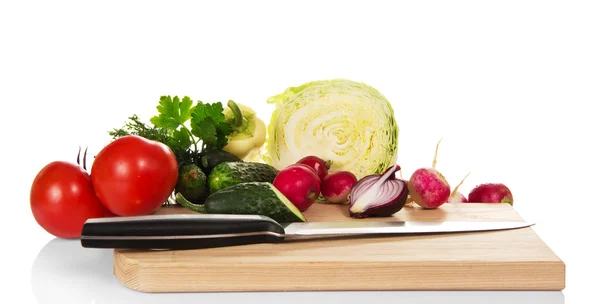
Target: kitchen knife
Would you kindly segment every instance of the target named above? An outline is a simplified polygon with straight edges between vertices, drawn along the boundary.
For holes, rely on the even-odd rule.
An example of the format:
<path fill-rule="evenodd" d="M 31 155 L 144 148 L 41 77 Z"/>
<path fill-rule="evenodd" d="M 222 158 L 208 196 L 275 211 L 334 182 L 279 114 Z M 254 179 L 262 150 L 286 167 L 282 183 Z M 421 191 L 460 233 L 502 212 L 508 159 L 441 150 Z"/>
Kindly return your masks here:
<path fill-rule="evenodd" d="M 322 237 L 334 237 L 360 235 L 391 235 L 452 233 L 503 230 L 522 228 L 533 225 L 532 223 L 518 222 L 469 222 L 453 221 L 437 222 L 391 221 L 380 222 L 357 220 L 342 222 L 318 222 L 278 223 L 269 217 L 252 215 L 176 214 L 178 215 L 154 215 L 123 217 L 97 218 L 87 220 L 82 229 L 81 243 L 83 247 L 92 248 L 176 249 L 197 249 L 263 243 L 277 243 L 287 240 Z"/>

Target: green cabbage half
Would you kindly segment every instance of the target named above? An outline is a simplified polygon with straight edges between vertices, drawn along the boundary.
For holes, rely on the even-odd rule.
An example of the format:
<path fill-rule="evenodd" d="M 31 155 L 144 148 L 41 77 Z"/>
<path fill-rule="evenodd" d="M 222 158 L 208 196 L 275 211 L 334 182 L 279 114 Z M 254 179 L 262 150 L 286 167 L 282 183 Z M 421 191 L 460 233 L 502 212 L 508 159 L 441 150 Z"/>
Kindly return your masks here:
<path fill-rule="evenodd" d="M 380 92 L 366 84 L 343 79 L 308 82 L 300 86 L 287 88 L 283 93 L 269 98 L 267 102 L 276 106 L 270 121 L 264 158 L 265 162 L 280 170 L 296 162 L 304 156 L 314 155 L 332 163 L 330 172 L 350 171 L 359 179 L 367 175 L 380 173 L 397 162 L 398 146 L 398 127 L 391 104 Z"/>

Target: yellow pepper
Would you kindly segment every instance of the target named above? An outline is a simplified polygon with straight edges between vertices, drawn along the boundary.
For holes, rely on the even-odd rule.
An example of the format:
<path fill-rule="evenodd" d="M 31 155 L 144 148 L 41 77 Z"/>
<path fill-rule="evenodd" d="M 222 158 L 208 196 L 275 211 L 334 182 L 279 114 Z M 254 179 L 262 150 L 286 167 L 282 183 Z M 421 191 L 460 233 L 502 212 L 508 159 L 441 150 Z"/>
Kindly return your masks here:
<path fill-rule="evenodd" d="M 259 155 L 259 149 L 264 145 L 266 138 L 266 125 L 261 119 L 256 116 L 256 112 L 249 107 L 239 104 L 234 103 L 231 99 L 228 103 L 228 108 L 224 109 L 225 120 L 233 126 L 233 131 L 228 137 L 228 144 L 222 149 L 237 156 L 244 161 L 256 161 L 256 155 Z"/>

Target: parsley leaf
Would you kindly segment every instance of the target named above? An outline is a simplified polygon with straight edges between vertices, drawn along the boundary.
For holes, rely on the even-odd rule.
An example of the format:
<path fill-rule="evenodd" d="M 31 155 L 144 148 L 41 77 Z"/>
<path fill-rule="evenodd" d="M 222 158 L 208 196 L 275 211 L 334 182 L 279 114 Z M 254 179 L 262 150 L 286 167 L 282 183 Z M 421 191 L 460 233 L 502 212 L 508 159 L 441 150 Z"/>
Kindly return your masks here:
<path fill-rule="evenodd" d="M 168 141 L 168 145 L 171 147 L 176 149 L 187 150 L 192 144 L 190 137 L 188 133 L 185 129 L 178 129 L 180 130 L 175 130 L 171 135 L 171 136 Z"/>
<path fill-rule="evenodd" d="M 225 117 L 223 113 L 223 105 L 219 102 L 211 104 L 206 104 L 200 101 L 193 110 L 192 115 L 192 124 L 194 120 L 198 121 L 202 121 L 206 118 L 211 118 L 213 122 L 218 123 L 223 121 Z"/>
<path fill-rule="evenodd" d="M 160 98 L 159 105 L 156 107 L 159 113 L 159 115 L 152 117 L 149 121 L 156 126 L 174 130 L 176 129 L 190 119 L 192 111 L 192 106 L 193 102 L 187 95 L 180 101 L 179 96 L 170 97 L 172 96 L 161 96 Z"/>
<path fill-rule="evenodd" d="M 203 149 L 222 149 L 227 143 L 227 135 L 231 134 L 232 130 L 231 126 L 227 123 L 224 122 L 225 117 L 223 113 L 223 107 L 220 101 L 212 104 L 197 102 L 199 103 L 195 106 L 191 115 L 191 129 L 192 134 L 202 140 L 203 145 Z"/>
<path fill-rule="evenodd" d="M 196 121 L 192 117 L 192 134 L 196 136 L 201 140 L 202 140 L 203 144 L 208 146 L 212 146 L 216 145 L 218 140 L 217 136 L 217 132 L 211 118 L 206 118 L 202 120 Z"/>
<path fill-rule="evenodd" d="M 218 137 L 217 142 L 215 146 L 219 149 L 220 149 L 227 145 L 228 141 L 228 140 L 227 136 L 231 134 L 233 132 L 233 128 L 231 124 L 226 122 L 218 122 L 220 123 L 216 124 L 217 136 Z"/>
<path fill-rule="evenodd" d="M 170 131 L 169 133 L 170 137 L 167 143 L 172 150 L 176 151 L 187 151 L 193 143 L 196 148 L 196 144 L 185 124 L 191 118 L 193 102 L 190 97 L 184 96 L 181 100 L 177 95 L 172 98 L 169 94 L 168 96 L 161 96 L 157 108 L 159 115 L 155 116 L 150 119 L 151 123 L 160 128 L 164 128 Z"/>

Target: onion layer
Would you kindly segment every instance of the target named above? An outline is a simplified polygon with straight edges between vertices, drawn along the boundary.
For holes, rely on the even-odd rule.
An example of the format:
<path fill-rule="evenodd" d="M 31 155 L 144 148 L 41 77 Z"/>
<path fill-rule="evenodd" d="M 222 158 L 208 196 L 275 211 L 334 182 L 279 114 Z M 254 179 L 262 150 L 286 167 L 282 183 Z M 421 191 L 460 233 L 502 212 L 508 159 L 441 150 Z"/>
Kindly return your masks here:
<path fill-rule="evenodd" d="M 350 202 L 349 213 L 351 217 L 358 218 L 364 218 L 370 216 L 390 216 L 401 210 L 404 206 L 407 200 L 408 194 L 408 189 L 406 181 L 396 178 L 395 174 L 400 168 L 399 164 L 390 167 L 382 174 L 375 174 L 366 176 L 359 181 L 352 189 L 350 196 Z"/>

